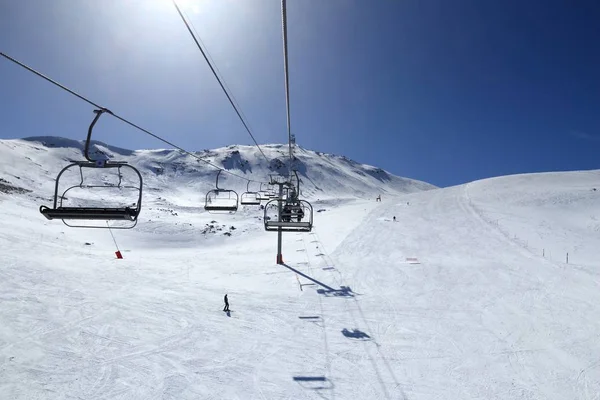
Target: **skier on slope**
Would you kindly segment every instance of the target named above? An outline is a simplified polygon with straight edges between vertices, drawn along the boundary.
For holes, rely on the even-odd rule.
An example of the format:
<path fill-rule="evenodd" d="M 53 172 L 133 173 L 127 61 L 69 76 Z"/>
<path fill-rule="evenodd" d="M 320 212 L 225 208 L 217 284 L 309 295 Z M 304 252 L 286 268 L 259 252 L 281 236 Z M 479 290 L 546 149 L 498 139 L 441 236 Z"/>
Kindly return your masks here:
<path fill-rule="evenodd" d="M 393 221 L 396 222 L 396 218 L 397 217 L 393 216 Z"/>
<path fill-rule="evenodd" d="M 227 293 L 224 297 L 224 301 L 225 305 L 223 310 L 224 312 L 228 312 L 229 310 L 228 294 Z"/>

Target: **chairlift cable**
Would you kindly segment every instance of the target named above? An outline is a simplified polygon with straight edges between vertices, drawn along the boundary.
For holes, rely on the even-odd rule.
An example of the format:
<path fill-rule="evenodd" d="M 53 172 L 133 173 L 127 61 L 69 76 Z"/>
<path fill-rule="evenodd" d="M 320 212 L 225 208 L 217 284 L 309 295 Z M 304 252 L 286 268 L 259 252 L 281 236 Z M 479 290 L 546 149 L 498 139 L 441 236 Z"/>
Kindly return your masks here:
<path fill-rule="evenodd" d="M 246 181 L 261 183 L 262 182 L 246 178 L 242 176 L 229 171 L 214 164 L 209 161 L 205 160 L 175 144 L 135 124 L 107 109 L 99 105 L 43 74 L 26 65 L 2 52 L 0 52 L 0 55 L 18 65 L 51 83 L 99 109 L 105 110 L 109 114 L 121 121 L 133 127 L 178 150 L 186 154 L 219 170 Z"/>
<path fill-rule="evenodd" d="M 102 109 L 102 107 L 86 98 L 71 90 L 66 87 L 43 74 L 37 71 L 15 59 L 0 51 L 0 55 L 35 74 L 44 79 L 77 97 L 82 100 L 97 108 Z"/>
<path fill-rule="evenodd" d="M 192 29 L 201 46 L 203 46 L 206 55 L 214 67 L 217 74 L 221 77 L 223 84 L 227 90 L 238 109 L 244 120 L 248 119 L 239 105 L 239 103 L 233 93 L 226 81 L 224 80 L 223 75 L 216 64 L 207 47 L 200 36 L 189 16 L 183 9 L 182 12 L 186 18 Z M 261 150 L 260 146 L 258 150 Z"/>
<path fill-rule="evenodd" d="M 199 41 L 181 11 L 177 4 L 176 0 L 172 0 L 175 7 L 191 36 L 204 58 L 218 82 L 221 88 L 225 94 L 240 120 L 262 155 L 269 164 L 271 162 L 260 147 L 254 136 L 251 131 L 247 123 L 243 117 L 240 111 L 233 100 L 231 96 L 225 87 L 223 81 L 217 73 L 206 52 L 201 45 Z"/>
<path fill-rule="evenodd" d="M 282 24 L 283 44 L 284 66 L 285 91 L 286 103 L 286 113 L 288 136 L 289 149 L 290 165 L 290 179 L 293 165 L 293 156 L 292 139 L 291 128 L 290 107 L 289 84 L 289 69 L 288 56 L 287 33 L 287 19 L 286 0 L 282 0 Z"/>

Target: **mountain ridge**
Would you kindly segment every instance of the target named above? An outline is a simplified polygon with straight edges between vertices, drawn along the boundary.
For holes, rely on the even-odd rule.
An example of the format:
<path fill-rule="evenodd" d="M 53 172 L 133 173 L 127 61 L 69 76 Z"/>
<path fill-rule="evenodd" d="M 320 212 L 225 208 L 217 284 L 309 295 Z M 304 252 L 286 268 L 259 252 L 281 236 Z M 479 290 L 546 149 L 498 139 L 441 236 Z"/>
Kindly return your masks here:
<path fill-rule="evenodd" d="M 204 160 L 206 164 L 177 149 L 146 149 L 130 150 L 114 146 L 98 141 L 91 141 L 90 152 L 92 157 L 126 162 L 140 170 L 146 185 L 158 188 L 165 180 L 200 191 L 214 189 L 217 170 L 210 163 L 236 175 L 222 173 L 219 179 L 220 186 L 227 186 L 241 192 L 248 190 L 259 191 L 259 182 L 267 182 L 271 174 L 287 175 L 289 171 L 288 148 L 286 144 L 265 144 L 260 147 L 269 159 L 268 163 L 255 146 L 241 145 L 231 145 L 214 149 L 206 149 L 190 153 Z M 359 163 L 345 156 L 309 150 L 295 145 L 294 166 L 300 176 L 302 193 L 307 198 L 347 197 L 370 198 L 379 195 L 396 195 L 437 188 L 425 182 L 398 176 L 375 166 Z M 46 186 L 54 180 L 62 168 L 72 161 L 84 160 L 83 153 L 85 141 L 69 139 L 53 136 L 34 136 L 21 139 L 0 140 L 4 146 L 0 147 L 0 165 L 5 173 L 4 179 L 10 181 L 10 176 L 19 177 L 19 155 L 40 171 L 43 178 L 39 184 L 19 182 L 26 189 L 36 191 L 37 186 Z"/>

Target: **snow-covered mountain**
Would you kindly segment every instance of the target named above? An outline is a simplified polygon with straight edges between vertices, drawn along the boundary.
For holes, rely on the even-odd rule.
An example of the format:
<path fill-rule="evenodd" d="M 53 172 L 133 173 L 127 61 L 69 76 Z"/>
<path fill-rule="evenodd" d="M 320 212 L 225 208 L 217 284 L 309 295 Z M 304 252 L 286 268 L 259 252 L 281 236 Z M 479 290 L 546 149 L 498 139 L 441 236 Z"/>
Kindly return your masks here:
<path fill-rule="evenodd" d="M 302 196 L 312 200 L 338 197 L 373 198 L 379 195 L 408 193 L 436 188 L 424 182 L 396 176 L 379 168 L 355 162 L 345 157 L 311 151 L 296 146 L 294 168 L 300 173 Z M 105 157 L 114 161 L 125 161 L 139 169 L 144 179 L 146 193 L 161 193 L 165 196 L 180 192 L 196 193 L 201 201 L 205 192 L 215 187 L 216 169 L 211 166 L 177 150 L 127 150 L 110 146 L 100 142 L 93 142 L 90 153 L 99 158 Z M 33 137 L 19 140 L 0 140 L 0 170 L 3 174 L 2 178 L 21 188 L 34 191 L 39 195 L 47 197 L 52 191 L 52 183 L 59 172 L 71 160 L 83 160 L 83 150 L 84 142 L 56 137 Z M 269 160 L 268 163 L 255 146 L 231 146 L 194 153 L 200 158 L 250 180 L 268 182 L 270 174 L 288 174 L 288 145 L 266 145 L 260 146 Z M 247 190 L 247 181 L 228 174 L 221 174 L 219 181 L 220 186 L 241 193 Z M 22 168 L 34 173 L 32 181 L 23 175 Z M 260 183 L 251 183 L 249 189 L 256 192 L 260 189 Z"/>
<path fill-rule="evenodd" d="M 51 138 L 0 141 L 0 398 L 19 399 L 386 399 L 595 399 L 600 391 L 600 289 L 600 171 L 561 172 L 500 177 L 442 189 L 379 172 L 340 157 L 299 150 L 304 193 L 315 206 L 315 226 L 311 233 L 284 233 L 283 242 L 284 265 L 275 264 L 276 235 L 263 229 L 257 207 L 244 207 L 232 215 L 213 215 L 203 211 L 204 191 L 211 188 L 214 170 L 174 151 L 130 151 L 96 144 L 107 156 L 128 161 L 142 170 L 147 188 L 139 225 L 134 229 L 110 233 L 105 230 L 68 228 L 59 221 L 47 221 L 37 209 L 52 194 L 55 175 L 71 159 L 81 159 L 81 143 Z M 199 153 L 208 160 L 254 179 L 272 171 L 251 147 L 238 146 Z M 264 146 L 267 157 L 284 159 L 286 147 Z M 246 184 L 229 177 L 222 182 L 242 192 Z M 232 313 L 222 313 L 224 293 L 228 294 Z M 117 245 L 125 259 L 114 258 Z M 382 192 L 382 203 L 372 200 Z"/>

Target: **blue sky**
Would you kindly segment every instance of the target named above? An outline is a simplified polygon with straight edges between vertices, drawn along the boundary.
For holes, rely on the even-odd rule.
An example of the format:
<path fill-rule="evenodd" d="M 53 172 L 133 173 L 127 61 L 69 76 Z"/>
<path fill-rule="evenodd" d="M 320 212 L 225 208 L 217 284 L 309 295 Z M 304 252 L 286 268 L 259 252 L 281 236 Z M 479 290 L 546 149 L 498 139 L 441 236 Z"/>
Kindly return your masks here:
<path fill-rule="evenodd" d="M 288 21 L 292 131 L 304 148 L 343 155 L 396 173 L 445 187 L 481 178 L 515 173 L 599 168 L 600 124 L 600 3 L 596 1 L 513 0 L 288 0 Z M 0 1 L 0 50 L 44 73 L 137 124 L 191 151 L 251 142 L 169 0 L 106 0 L 100 1 L 28 0 L 24 1 Z M 280 0 L 186 0 L 181 3 L 244 113 L 259 143 L 281 143 L 287 140 L 285 114 Z M 0 138 L 51 135 L 83 139 L 92 116 L 92 107 L 0 57 Z M 96 139 L 125 148 L 165 148 L 164 144 L 109 117 L 101 119 Z"/>

